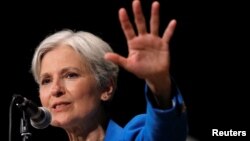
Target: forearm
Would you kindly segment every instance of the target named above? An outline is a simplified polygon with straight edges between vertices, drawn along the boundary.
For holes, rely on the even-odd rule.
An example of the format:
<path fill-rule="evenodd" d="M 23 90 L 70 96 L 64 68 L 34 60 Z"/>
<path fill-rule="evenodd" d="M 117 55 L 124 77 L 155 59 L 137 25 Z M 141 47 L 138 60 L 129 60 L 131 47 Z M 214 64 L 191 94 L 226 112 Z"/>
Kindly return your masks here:
<path fill-rule="evenodd" d="M 172 100 L 171 92 L 172 94 L 172 90 L 171 85 L 172 87 L 171 80 L 171 79 L 172 78 L 164 76 L 166 77 L 160 77 L 148 80 L 147 78 L 146 82 L 151 92 L 156 103 L 157 108 L 163 109 L 167 109 L 172 107 L 172 103 L 171 98 Z"/>

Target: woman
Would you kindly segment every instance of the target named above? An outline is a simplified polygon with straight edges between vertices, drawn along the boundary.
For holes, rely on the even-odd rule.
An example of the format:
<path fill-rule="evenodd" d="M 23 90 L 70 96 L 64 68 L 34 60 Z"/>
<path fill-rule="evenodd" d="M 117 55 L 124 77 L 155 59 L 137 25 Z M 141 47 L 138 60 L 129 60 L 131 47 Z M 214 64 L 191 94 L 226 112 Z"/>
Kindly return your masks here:
<path fill-rule="evenodd" d="M 40 99 L 43 106 L 48 108 L 52 115 L 52 120 L 51 125 L 65 129 L 70 141 L 100 141 L 104 140 L 109 141 L 118 141 L 123 140 L 132 141 L 139 140 L 162 141 L 166 140 L 173 141 L 185 140 L 186 136 L 186 116 L 185 112 L 179 110 L 183 103 L 179 91 L 176 90 L 170 78 L 169 67 L 169 54 L 168 45 L 176 25 L 176 21 L 172 20 L 169 24 L 161 39 L 158 35 L 159 23 L 159 2 L 153 2 L 152 7 L 150 25 L 150 34 L 146 30 L 145 20 L 142 13 L 140 1 L 133 1 L 133 9 L 138 35 L 134 31 L 124 8 L 120 8 L 119 17 L 122 28 L 126 37 L 129 51 L 129 56 L 125 58 L 117 54 L 113 53 L 111 48 L 108 44 L 98 37 L 90 33 L 81 31 L 75 32 L 68 30 L 60 31 L 48 37 L 40 43 L 34 55 L 32 63 L 32 71 L 35 79 L 39 86 Z M 123 128 L 107 117 L 103 108 L 103 102 L 109 101 L 112 97 L 116 88 L 118 69 L 119 65 L 140 78 L 145 80 L 146 84 L 146 88 L 147 110 L 145 114 L 139 115 L 134 118 Z"/>

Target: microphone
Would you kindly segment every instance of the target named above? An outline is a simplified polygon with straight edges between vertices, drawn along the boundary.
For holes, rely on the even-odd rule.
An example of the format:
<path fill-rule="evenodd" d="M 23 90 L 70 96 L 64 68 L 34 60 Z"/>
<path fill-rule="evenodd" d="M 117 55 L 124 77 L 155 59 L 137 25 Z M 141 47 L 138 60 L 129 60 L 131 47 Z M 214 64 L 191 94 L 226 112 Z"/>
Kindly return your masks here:
<path fill-rule="evenodd" d="M 38 107 L 35 103 L 28 99 L 20 95 L 14 95 L 16 103 L 17 106 L 26 112 L 26 113 L 30 118 L 30 122 L 33 127 L 37 129 L 43 129 L 49 126 L 49 125 L 51 121 L 51 113 L 44 107 Z"/>

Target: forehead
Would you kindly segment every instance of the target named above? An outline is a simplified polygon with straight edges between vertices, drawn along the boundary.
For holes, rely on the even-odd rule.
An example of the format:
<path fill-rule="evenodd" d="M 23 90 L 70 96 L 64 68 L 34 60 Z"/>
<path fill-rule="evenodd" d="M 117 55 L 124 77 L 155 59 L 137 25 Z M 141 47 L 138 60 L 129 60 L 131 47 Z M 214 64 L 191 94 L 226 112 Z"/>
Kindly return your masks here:
<path fill-rule="evenodd" d="M 56 68 L 69 67 L 78 67 L 82 69 L 87 68 L 89 66 L 85 59 L 80 55 L 80 53 L 75 50 L 71 47 L 67 45 L 60 45 L 58 46 L 47 52 L 46 52 L 42 58 L 41 63 L 41 73 L 50 69 Z"/>

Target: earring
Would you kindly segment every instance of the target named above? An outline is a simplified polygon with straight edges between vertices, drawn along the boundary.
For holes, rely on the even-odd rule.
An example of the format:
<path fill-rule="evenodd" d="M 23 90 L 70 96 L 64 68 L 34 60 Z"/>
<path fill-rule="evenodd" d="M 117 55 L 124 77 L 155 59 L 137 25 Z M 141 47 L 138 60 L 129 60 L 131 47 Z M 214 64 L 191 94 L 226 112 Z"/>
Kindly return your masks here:
<path fill-rule="evenodd" d="M 103 100 L 107 100 L 108 98 L 108 96 L 107 95 L 103 95 Z"/>

